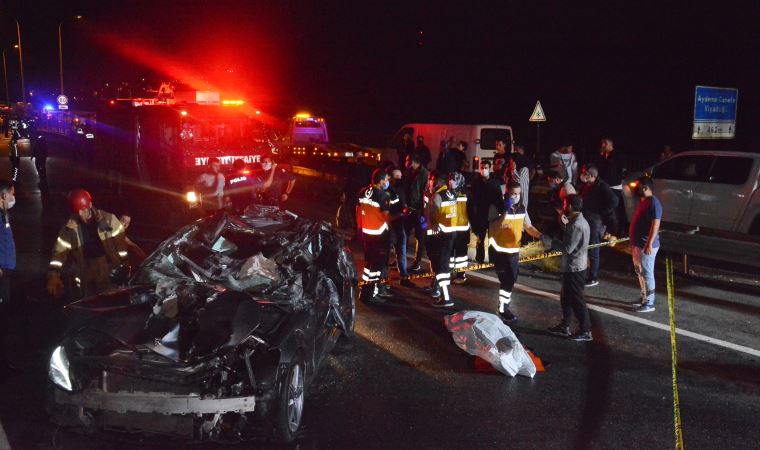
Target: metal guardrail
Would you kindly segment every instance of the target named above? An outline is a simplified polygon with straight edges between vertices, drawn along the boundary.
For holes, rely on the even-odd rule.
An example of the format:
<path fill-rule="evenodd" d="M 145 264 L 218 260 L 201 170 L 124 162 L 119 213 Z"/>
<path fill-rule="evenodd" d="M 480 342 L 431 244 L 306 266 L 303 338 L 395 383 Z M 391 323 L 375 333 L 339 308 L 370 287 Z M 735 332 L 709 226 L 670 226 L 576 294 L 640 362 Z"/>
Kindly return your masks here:
<path fill-rule="evenodd" d="M 688 255 L 760 268 L 760 241 L 745 239 L 715 236 L 699 233 L 682 232 L 670 230 L 661 230 L 660 235 L 661 247 L 667 251 L 684 255 L 684 263 Z M 683 270 L 688 270 L 686 263 Z"/>

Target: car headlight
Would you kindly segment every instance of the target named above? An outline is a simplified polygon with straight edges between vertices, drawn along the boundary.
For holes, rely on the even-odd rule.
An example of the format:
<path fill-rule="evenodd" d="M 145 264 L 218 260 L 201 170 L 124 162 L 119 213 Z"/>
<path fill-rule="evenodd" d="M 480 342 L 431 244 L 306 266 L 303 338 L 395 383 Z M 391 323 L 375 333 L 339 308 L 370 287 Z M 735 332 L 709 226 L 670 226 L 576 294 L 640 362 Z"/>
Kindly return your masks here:
<path fill-rule="evenodd" d="M 72 391 L 73 387 L 71 381 L 69 370 L 70 364 L 64 348 L 60 346 L 53 351 L 50 359 L 49 368 L 49 377 L 52 382 L 58 386 L 68 391 Z"/>
<path fill-rule="evenodd" d="M 192 206 L 193 206 L 199 202 L 199 194 L 194 191 L 187 191 L 185 197 L 186 201 Z"/>

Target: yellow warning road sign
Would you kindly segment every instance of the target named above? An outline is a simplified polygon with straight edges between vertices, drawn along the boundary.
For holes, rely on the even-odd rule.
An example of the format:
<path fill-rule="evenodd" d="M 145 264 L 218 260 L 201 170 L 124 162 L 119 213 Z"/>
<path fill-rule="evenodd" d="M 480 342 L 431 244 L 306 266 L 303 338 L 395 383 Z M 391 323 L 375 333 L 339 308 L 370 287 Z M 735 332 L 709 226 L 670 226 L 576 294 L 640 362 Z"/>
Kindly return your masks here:
<path fill-rule="evenodd" d="M 543 122 L 547 121 L 546 115 L 545 114 L 540 103 L 540 101 L 537 101 L 536 105 L 530 118 L 529 119 L 530 122 Z"/>

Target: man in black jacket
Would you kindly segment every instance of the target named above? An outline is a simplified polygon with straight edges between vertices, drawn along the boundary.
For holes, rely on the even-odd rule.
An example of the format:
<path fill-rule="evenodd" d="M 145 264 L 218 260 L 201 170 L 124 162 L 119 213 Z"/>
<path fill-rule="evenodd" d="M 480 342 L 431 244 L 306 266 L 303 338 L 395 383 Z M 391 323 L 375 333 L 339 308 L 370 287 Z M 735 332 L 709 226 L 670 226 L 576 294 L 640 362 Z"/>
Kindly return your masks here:
<path fill-rule="evenodd" d="M 477 236 L 476 251 L 476 262 L 480 264 L 484 262 L 485 258 L 485 251 L 487 244 L 485 239 L 489 224 L 489 210 L 490 206 L 502 198 L 498 185 L 490 181 L 493 175 L 491 171 L 491 161 L 483 160 L 480 165 L 480 172 L 475 178 L 472 183 L 470 195 L 467 202 L 468 208 L 468 216 L 473 233 Z"/>
<path fill-rule="evenodd" d="M 620 226 L 621 231 L 626 229 L 627 221 L 623 203 L 622 188 L 622 181 L 626 171 L 624 162 L 617 151 L 615 151 L 612 139 L 608 138 L 603 138 L 600 143 L 600 153 L 590 162 L 598 168 L 598 177 L 609 185 L 618 199 L 618 206 L 616 210 L 617 220 Z M 613 230 L 614 233 L 619 230 Z"/>
<path fill-rule="evenodd" d="M 396 260 L 401 280 L 401 285 L 407 287 L 416 287 L 409 279 L 409 275 L 407 269 L 407 255 L 406 251 L 407 243 L 407 236 L 404 224 L 404 220 L 408 211 L 407 207 L 406 196 L 402 178 L 402 171 L 397 168 L 390 169 L 391 181 L 390 187 L 387 191 L 390 197 L 389 206 L 390 247 L 395 248 Z M 387 273 L 383 273 L 383 278 L 387 279 Z"/>
<path fill-rule="evenodd" d="M 425 230 L 423 230 L 420 220 L 424 210 L 426 201 L 425 194 L 427 188 L 429 173 L 427 169 L 422 166 L 420 159 L 418 155 L 412 155 L 410 159 L 410 164 L 403 177 L 404 181 L 406 201 L 408 214 L 404 218 L 407 240 L 413 230 L 417 242 L 415 259 L 412 266 L 409 271 L 415 273 L 422 271 L 420 264 L 425 253 Z"/>
<path fill-rule="evenodd" d="M 430 150 L 426 145 L 424 141 L 424 137 L 420 134 L 417 138 L 417 145 L 414 150 L 413 154 L 417 155 L 422 166 L 428 169 L 431 161 L 431 154 Z M 402 171 L 405 168 L 401 167 Z"/>
<path fill-rule="evenodd" d="M 402 168 L 406 167 L 406 162 L 409 157 L 413 154 L 415 149 L 414 144 L 412 140 L 412 136 L 409 132 L 405 132 L 403 136 L 401 142 L 399 142 L 396 148 L 397 158 L 398 156 L 398 167 Z"/>
<path fill-rule="evenodd" d="M 590 226 L 590 245 L 600 243 L 607 229 L 615 231 L 618 227 L 615 212 L 618 205 L 618 198 L 607 183 L 599 177 L 598 168 L 592 164 L 582 166 L 580 180 L 584 183 L 581 193 L 584 215 Z M 598 285 L 598 274 L 600 262 L 600 248 L 593 248 L 588 251 L 589 265 L 586 276 L 586 286 L 589 287 Z"/>

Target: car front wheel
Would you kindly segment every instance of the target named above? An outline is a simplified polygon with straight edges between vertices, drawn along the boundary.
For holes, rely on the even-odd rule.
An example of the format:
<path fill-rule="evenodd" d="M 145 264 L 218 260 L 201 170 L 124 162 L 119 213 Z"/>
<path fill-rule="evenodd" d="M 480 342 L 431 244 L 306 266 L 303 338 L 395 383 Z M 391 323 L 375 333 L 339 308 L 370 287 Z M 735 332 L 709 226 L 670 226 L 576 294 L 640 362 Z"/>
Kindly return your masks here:
<path fill-rule="evenodd" d="M 299 357 L 290 366 L 279 394 L 279 401 L 275 426 L 275 436 L 277 441 L 281 443 L 290 443 L 295 439 L 301 426 L 305 394 L 304 373 L 304 364 Z"/>

